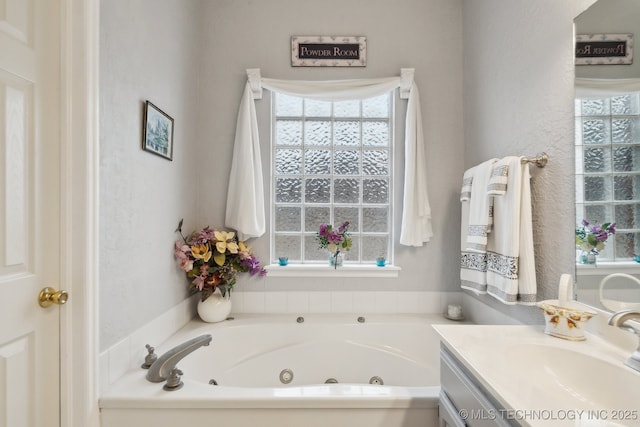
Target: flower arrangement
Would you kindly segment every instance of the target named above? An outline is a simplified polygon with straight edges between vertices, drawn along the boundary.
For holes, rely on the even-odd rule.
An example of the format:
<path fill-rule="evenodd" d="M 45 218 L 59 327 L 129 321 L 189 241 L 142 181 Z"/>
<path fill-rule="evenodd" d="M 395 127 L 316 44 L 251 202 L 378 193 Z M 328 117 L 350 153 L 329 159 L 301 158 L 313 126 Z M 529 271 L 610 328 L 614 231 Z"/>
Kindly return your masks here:
<path fill-rule="evenodd" d="M 352 240 L 348 232 L 349 222 L 346 221 L 336 229 L 331 225 L 325 224 L 320 225 L 316 238 L 319 243 L 320 248 L 324 249 L 325 247 L 331 253 L 334 260 L 334 268 L 337 268 L 337 260 L 340 250 L 349 251 L 352 245 Z"/>
<path fill-rule="evenodd" d="M 236 282 L 238 273 L 248 272 L 252 276 L 258 274 L 263 277 L 267 273 L 245 242 L 239 241 L 234 231 L 220 231 L 207 227 L 186 237 L 182 233 L 183 220 L 180 220 L 177 230 L 183 240 L 175 242 L 174 256 L 181 270 L 185 271 L 187 278 L 191 279 L 189 286 L 193 293 L 200 292 L 202 301 L 206 300 L 216 289 L 220 289 L 222 296 L 231 291 Z"/>
<path fill-rule="evenodd" d="M 615 234 L 615 223 L 594 224 L 590 224 L 587 220 L 583 219 L 581 225 L 576 228 L 576 245 L 578 249 L 592 252 L 597 255 L 605 247 L 605 243 L 610 235 Z"/>

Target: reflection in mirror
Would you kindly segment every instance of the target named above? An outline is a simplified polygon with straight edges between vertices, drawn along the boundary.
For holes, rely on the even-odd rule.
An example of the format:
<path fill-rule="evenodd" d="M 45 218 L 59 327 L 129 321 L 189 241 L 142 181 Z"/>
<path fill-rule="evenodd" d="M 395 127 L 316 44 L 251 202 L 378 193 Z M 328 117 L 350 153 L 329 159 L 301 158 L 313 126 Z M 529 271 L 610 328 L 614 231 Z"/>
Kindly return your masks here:
<path fill-rule="evenodd" d="M 633 47 L 633 65 L 576 65 L 576 133 L 575 157 L 576 161 L 576 278 L 578 299 L 587 304 L 610 311 L 629 306 L 640 307 L 640 64 L 638 50 Z M 640 3 L 636 0 L 599 0 L 574 20 L 575 35 L 612 34 L 627 34 L 640 35 Z"/>

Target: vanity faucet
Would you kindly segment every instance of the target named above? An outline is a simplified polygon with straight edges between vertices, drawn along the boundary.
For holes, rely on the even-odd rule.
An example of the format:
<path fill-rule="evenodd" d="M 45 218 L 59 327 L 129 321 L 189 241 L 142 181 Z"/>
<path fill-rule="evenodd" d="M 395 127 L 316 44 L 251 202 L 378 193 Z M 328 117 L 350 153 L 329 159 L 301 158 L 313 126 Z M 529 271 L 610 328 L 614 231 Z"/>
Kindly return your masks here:
<path fill-rule="evenodd" d="M 640 338 L 640 328 L 628 322 L 634 320 L 640 322 L 640 312 L 631 310 L 625 310 L 613 314 L 608 321 L 609 325 L 617 327 L 631 332 L 635 334 Z M 640 372 L 640 341 L 639 346 L 625 362 L 626 365 Z"/>
<path fill-rule="evenodd" d="M 170 349 L 157 359 L 149 368 L 149 370 L 146 376 L 147 380 L 151 382 L 161 382 L 166 380 L 179 361 L 200 347 L 209 345 L 212 339 L 211 334 L 205 334 L 189 340 Z"/>

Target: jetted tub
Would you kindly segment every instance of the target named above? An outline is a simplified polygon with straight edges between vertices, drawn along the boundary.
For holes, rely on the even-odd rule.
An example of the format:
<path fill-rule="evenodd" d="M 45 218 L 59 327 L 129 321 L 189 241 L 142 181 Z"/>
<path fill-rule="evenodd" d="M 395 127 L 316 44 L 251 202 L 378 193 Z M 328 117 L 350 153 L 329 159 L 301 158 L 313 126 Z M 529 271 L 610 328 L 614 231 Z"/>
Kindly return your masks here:
<path fill-rule="evenodd" d="M 100 400 L 102 427 L 142 426 L 222 426 L 226 427 L 247 426 L 318 426 L 421 427 L 438 425 L 437 413 L 439 388 L 439 340 L 431 325 L 438 323 L 453 323 L 437 315 L 370 315 L 361 317 L 354 315 L 312 315 L 300 319 L 295 315 L 237 315 L 235 319 L 213 324 L 194 320 L 156 349 L 158 355 L 191 338 L 208 333 L 214 338 L 209 346 L 200 348 L 177 363 L 185 386 L 175 391 L 164 391 L 161 383 L 152 383 L 145 380 L 146 370 L 138 369 L 128 373 L 116 382 Z"/>

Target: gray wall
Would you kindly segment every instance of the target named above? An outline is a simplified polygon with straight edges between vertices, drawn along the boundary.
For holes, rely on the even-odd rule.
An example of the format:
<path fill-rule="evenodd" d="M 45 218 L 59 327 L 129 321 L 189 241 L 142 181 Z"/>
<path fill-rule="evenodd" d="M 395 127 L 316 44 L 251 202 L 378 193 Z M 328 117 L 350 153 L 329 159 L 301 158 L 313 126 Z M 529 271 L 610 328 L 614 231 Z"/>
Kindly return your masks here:
<path fill-rule="evenodd" d="M 538 289 L 538 300 L 557 298 L 557 284 L 562 273 L 575 273 L 574 216 L 574 185 L 573 98 L 574 94 L 573 37 L 573 19 L 594 0 L 571 1 L 543 0 L 464 0 L 464 50 L 465 168 L 490 158 L 508 155 L 532 155 L 545 150 L 552 158 L 544 169 L 533 169 L 532 187 L 534 235 Z M 492 297 L 479 297 L 481 301 L 522 321 L 542 322 L 537 308 L 510 307 L 499 304 Z"/>
<path fill-rule="evenodd" d="M 100 78 L 100 309 L 101 349 L 105 349 L 185 298 L 187 294 L 184 277 L 175 270 L 172 257 L 177 221 L 197 210 L 197 198 L 206 190 L 196 180 L 204 174 L 195 168 L 198 152 L 196 132 L 197 94 L 197 62 L 199 53 L 199 39 L 196 25 L 199 12 L 194 1 L 174 0 L 132 0 L 128 1 L 103 1 L 101 5 Z M 175 119 L 173 162 L 141 150 L 143 103 L 148 99 Z"/>

